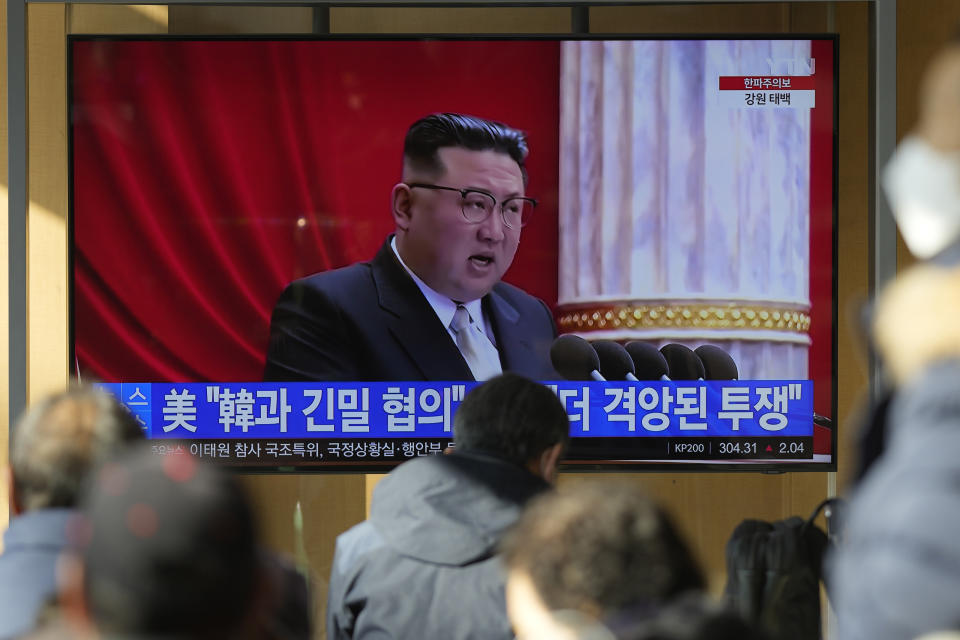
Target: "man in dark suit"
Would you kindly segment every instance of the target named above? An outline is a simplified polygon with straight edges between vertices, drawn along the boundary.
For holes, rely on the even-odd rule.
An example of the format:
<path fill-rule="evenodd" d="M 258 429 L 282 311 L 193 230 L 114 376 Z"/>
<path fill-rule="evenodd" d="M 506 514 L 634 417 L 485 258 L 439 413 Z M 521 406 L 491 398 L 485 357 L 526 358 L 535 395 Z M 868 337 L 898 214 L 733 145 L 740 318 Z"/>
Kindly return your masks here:
<path fill-rule="evenodd" d="M 499 123 L 457 114 L 433 114 L 413 123 L 405 138 L 402 180 L 392 190 L 392 211 L 396 227 L 372 261 L 316 274 L 289 284 L 273 311 L 265 374 L 266 380 L 483 380 L 509 370 L 540 380 L 557 378 L 549 361 L 549 349 L 557 330 L 545 303 L 500 280 L 515 256 L 522 228 L 529 220 L 537 201 L 525 197 L 527 144 L 523 133 Z"/>

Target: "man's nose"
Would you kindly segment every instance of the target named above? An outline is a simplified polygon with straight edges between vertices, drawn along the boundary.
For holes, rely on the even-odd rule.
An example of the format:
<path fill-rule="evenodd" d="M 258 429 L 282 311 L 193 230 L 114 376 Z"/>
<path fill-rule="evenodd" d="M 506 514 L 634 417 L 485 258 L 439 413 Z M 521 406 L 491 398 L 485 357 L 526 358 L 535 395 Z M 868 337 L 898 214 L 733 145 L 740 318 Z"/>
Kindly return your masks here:
<path fill-rule="evenodd" d="M 478 235 L 481 240 L 492 242 L 499 242 L 503 240 L 505 236 L 505 224 L 501 212 L 496 207 L 490 214 L 478 227 Z"/>

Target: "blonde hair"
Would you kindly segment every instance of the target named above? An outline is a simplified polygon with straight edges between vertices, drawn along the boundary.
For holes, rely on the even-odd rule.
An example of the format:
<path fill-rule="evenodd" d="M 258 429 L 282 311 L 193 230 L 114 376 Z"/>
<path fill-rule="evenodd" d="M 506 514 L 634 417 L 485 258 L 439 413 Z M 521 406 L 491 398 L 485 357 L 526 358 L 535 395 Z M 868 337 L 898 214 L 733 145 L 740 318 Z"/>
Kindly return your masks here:
<path fill-rule="evenodd" d="M 882 361 L 896 383 L 902 384 L 908 381 L 937 360 L 960 357 L 960 268 L 921 264 L 908 269 L 884 290 L 878 300 L 873 328 L 875 342 Z"/>

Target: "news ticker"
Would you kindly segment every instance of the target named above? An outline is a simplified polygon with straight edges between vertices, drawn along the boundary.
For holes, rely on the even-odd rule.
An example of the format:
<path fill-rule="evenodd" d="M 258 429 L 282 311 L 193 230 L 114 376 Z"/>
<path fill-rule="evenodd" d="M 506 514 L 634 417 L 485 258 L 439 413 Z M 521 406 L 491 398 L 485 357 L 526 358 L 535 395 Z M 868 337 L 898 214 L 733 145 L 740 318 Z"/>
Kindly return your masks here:
<path fill-rule="evenodd" d="M 477 382 L 273 383 L 107 383 L 99 385 L 118 397 L 140 421 L 148 438 L 192 440 L 244 440 L 453 438 L 453 417 L 461 401 Z M 545 382 L 560 398 L 570 417 L 572 438 L 680 439 L 692 443 L 697 439 L 734 438 L 810 438 L 813 434 L 813 382 L 808 380 L 766 380 L 752 381 Z M 715 455 L 719 444 L 711 446 L 704 454 Z"/>
<path fill-rule="evenodd" d="M 392 465 L 416 457 L 441 454 L 454 443 L 449 439 L 352 439 L 272 440 L 259 438 L 246 440 L 178 439 L 159 439 L 152 442 L 154 451 L 161 454 L 189 454 L 226 464 L 249 466 L 285 466 L 298 467 L 314 465 Z M 638 461 L 741 462 L 800 461 L 813 459 L 813 438 L 808 437 L 682 438 L 655 437 L 624 442 L 621 438 L 581 439 L 573 441 L 565 459 L 573 464 L 578 460 L 588 460 L 593 463 L 611 460 L 621 462 Z M 601 446 L 589 446 L 599 440 Z"/>

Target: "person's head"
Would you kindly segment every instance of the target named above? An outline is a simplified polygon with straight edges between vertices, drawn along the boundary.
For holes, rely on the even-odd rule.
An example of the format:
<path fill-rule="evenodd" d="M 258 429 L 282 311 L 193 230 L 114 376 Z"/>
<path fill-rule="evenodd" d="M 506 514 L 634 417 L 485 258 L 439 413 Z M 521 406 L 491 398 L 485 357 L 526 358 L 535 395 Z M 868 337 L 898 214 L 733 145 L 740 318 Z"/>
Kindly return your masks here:
<path fill-rule="evenodd" d="M 607 621 L 607 626 L 616 640 L 767 640 L 766 635 L 754 624 L 749 622 L 732 610 L 727 609 L 704 593 L 688 593 L 680 596 L 648 616 L 622 615 Z"/>
<path fill-rule="evenodd" d="M 911 253 L 922 259 L 932 258 L 960 239 L 960 43 L 954 42 L 941 51 L 926 69 L 919 97 L 919 120 L 913 131 L 902 140 L 884 172 L 883 181 L 898 227 Z"/>
<path fill-rule="evenodd" d="M 664 512 L 648 499 L 631 488 L 602 485 L 580 485 L 539 497 L 530 506 L 504 541 L 502 549 L 507 571 L 507 609 L 519 640 L 536 640 L 553 636 L 578 637 L 568 620 L 579 618 L 599 622 L 616 613 L 626 611 L 654 611 L 682 593 L 704 589 L 704 578 L 688 548 Z"/>
<path fill-rule="evenodd" d="M 937 54 L 925 70 L 919 96 L 919 119 L 912 132 L 903 139 L 885 169 L 884 184 L 899 229 L 909 250 L 917 257 L 928 261 L 904 270 L 884 290 L 877 300 L 873 315 L 873 338 L 881 361 L 894 384 L 903 385 L 925 371 L 935 361 L 956 358 L 960 351 L 960 335 L 952 318 L 960 302 L 957 292 L 960 281 L 960 182 L 960 41 L 954 40 Z"/>
<path fill-rule="evenodd" d="M 960 270 L 922 262 L 906 270 L 884 288 L 876 300 L 872 329 L 874 343 L 890 381 L 897 385 L 906 385 L 926 371 L 934 363 L 960 357 L 960 330 L 955 321 L 955 315 L 960 306 Z"/>
<path fill-rule="evenodd" d="M 77 504 L 83 484 L 91 472 L 102 463 L 133 443 L 144 439 L 142 429 L 133 415 L 107 392 L 87 387 L 77 387 L 44 399 L 27 410 L 14 428 L 10 449 L 11 503 L 15 513 L 48 508 L 72 508 Z"/>
<path fill-rule="evenodd" d="M 248 500 L 234 477 L 186 454 L 157 456 L 146 445 L 105 464 L 95 475 L 84 496 L 82 516 L 70 527 L 74 552 L 64 564 L 66 609 L 76 624 L 94 629 L 103 636 L 160 637 L 187 640 L 242 638 L 257 625 L 259 594 L 256 588 L 262 571 L 254 519 Z"/>
<path fill-rule="evenodd" d="M 545 386 L 517 374 L 506 373 L 491 379 L 467 394 L 454 416 L 454 440 L 458 451 L 476 451 L 491 454 L 525 468 L 551 482 L 555 479 L 557 465 L 569 439 L 569 423 L 567 414 L 557 395 Z"/>
<path fill-rule="evenodd" d="M 532 212 L 533 204 L 525 199 L 526 173 L 524 162 L 528 152 L 525 134 L 500 123 L 466 115 L 443 113 L 424 117 L 411 126 L 405 139 L 402 181 L 392 190 L 392 206 L 398 250 L 406 265 L 432 289 L 459 302 L 475 300 L 487 294 L 509 268 L 518 247 L 522 225 Z"/>

